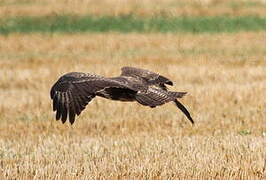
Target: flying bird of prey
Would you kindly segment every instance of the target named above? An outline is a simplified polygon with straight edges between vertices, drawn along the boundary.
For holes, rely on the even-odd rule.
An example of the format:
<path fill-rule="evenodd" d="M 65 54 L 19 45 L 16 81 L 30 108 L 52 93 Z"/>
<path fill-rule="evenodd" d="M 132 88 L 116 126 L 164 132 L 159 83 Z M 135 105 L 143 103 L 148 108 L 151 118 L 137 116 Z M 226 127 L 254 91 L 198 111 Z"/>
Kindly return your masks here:
<path fill-rule="evenodd" d="M 173 101 L 178 108 L 183 112 L 193 125 L 194 122 L 189 112 L 176 98 L 182 98 L 187 92 L 178 92 L 168 91 L 166 85 L 173 85 L 173 82 L 167 78 L 156 73 L 143 69 L 132 67 L 123 67 L 121 75 L 117 77 L 113 77 L 109 78 L 93 74 L 78 72 L 71 72 L 61 76 L 58 80 L 52 87 L 50 93 L 51 98 L 53 101 L 53 111 L 56 111 L 56 120 L 62 119 L 61 120 L 64 124 L 68 118 L 70 123 L 73 124 L 75 120 L 75 115 L 79 116 L 86 106 L 94 97 L 98 96 L 112 100 L 127 101 L 136 101 L 142 105 L 153 108 L 164 104 Z"/>

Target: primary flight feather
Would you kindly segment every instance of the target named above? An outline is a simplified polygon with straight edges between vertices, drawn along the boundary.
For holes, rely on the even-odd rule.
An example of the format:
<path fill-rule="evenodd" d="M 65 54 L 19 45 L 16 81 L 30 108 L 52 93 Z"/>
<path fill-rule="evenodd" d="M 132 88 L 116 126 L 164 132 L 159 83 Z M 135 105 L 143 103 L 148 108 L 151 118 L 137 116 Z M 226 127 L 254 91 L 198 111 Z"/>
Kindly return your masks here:
<path fill-rule="evenodd" d="M 77 72 L 68 73 L 60 77 L 56 83 L 52 87 L 50 93 L 51 98 L 53 101 L 53 110 L 56 111 L 56 119 L 65 123 L 68 117 L 70 123 L 73 124 L 75 120 L 75 116 L 78 116 L 84 110 L 86 106 L 94 97 L 98 96 L 112 100 L 127 101 L 136 101 L 141 104 L 153 108 L 164 104 L 173 101 L 176 105 L 186 116 L 193 125 L 194 122 L 189 112 L 177 99 L 183 97 L 187 92 L 178 92 L 168 91 L 166 85 L 173 85 L 173 82 L 167 78 L 156 73 L 143 69 L 132 67 L 124 67 L 123 66 L 121 76 L 108 78 L 92 74 Z"/>

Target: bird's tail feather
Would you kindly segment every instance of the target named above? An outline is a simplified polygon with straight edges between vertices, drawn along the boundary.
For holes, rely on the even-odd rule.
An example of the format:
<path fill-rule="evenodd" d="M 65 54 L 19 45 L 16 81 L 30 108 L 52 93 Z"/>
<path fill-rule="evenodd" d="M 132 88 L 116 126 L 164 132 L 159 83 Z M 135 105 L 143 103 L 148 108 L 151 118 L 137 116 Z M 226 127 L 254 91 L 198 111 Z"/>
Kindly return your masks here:
<path fill-rule="evenodd" d="M 174 101 L 176 105 L 186 116 L 190 121 L 193 125 L 194 124 L 194 120 L 192 118 L 190 114 L 184 105 L 180 103 L 176 98 Z"/>
<path fill-rule="evenodd" d="M 168 91 L 169 95 L 173 97 L 174 99 L 178 98 L 182 98 L 183 96 L 187 94 L 187 92 L 178 92 Z"/>

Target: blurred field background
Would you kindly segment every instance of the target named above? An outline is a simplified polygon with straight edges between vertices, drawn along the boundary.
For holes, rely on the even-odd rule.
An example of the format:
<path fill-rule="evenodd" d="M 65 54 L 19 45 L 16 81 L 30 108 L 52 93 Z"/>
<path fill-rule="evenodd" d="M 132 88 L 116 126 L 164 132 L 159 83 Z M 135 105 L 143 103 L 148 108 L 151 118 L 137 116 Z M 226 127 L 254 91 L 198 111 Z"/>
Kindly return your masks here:
<path fill-rule="evenodd" d="M 221 0 L 183 1 L 165 0 L 161 1 L 151 0 L 134 1 L 128 0 L 77 1 L 27 0 L 0 0 L 0 157 L 0 179 L 219 179 L 266 179 L 266 173 L 266 50 L 266 2 L 242 0 L 234 1 Z M 55 121 L 49 94 L 50 88 L 57 78 L 67 72 L 72 71 L 90 72 L 107 76 L 119 75 L 121 66 L 142 67 L 157 72 L 173 80 L 175 84 L 170 90 L 187 91 L 188 95 L 181 100 L 187 106 L 195 121 L 195 127 L 191 125 L 181 112 L 171 103 L 152 109 L 133 103 L 115 102 L 99 98 L 94 99 L 77 120 L 73 126 Z"/>

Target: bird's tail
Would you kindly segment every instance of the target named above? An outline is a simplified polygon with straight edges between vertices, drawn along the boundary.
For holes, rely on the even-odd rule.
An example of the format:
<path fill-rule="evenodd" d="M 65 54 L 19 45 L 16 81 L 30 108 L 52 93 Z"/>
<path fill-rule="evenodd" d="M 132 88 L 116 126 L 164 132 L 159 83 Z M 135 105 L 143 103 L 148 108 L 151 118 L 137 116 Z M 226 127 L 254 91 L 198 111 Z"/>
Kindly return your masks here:
<path fill-rule="evenodd" d="M 187 92 L 178 92 L 168 91 L 168 94 L 174 98 L 174 99 L 178 98 L 182 98 L 183 96 L 187 94 Z"/>
<path fill-rule="evenodd" d="M 193 125 L 194 124 L 194 120 L 192 118 L 190 114 L 184 105 L 180 103 L 176 98 L 174 101 L 174 102 L 179 109 L 183 112 L 190 121 Z"/>

